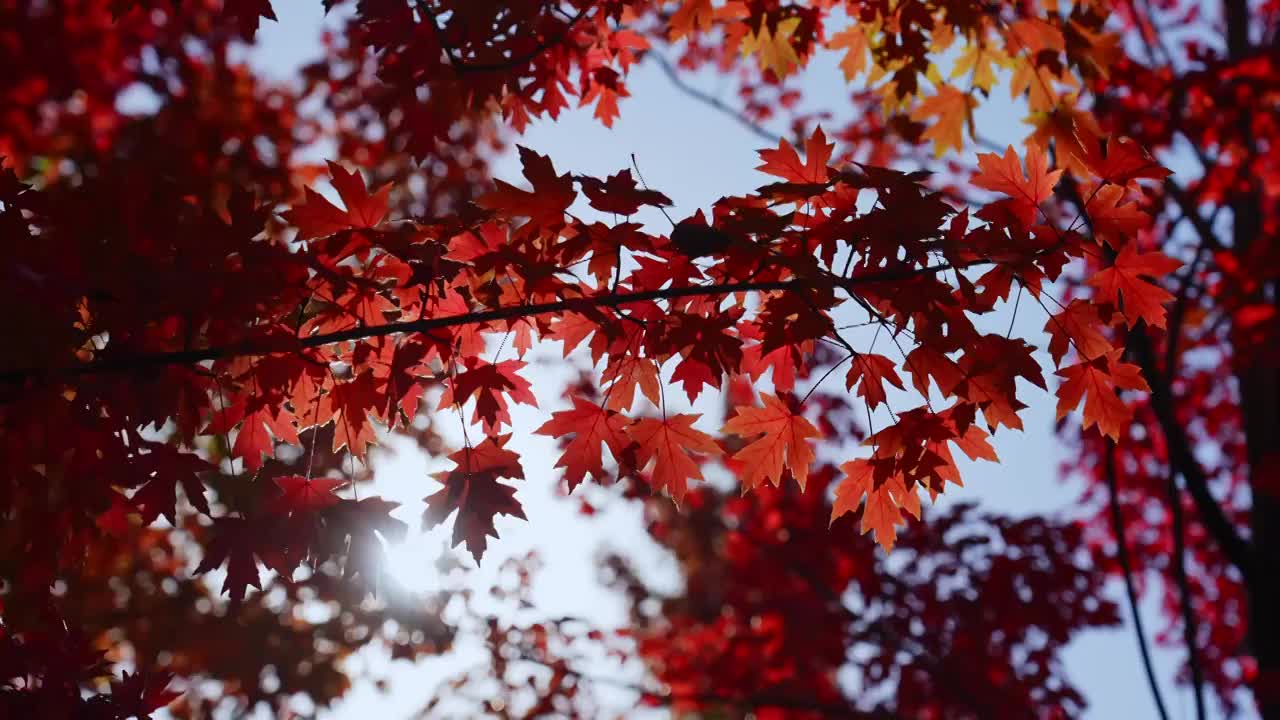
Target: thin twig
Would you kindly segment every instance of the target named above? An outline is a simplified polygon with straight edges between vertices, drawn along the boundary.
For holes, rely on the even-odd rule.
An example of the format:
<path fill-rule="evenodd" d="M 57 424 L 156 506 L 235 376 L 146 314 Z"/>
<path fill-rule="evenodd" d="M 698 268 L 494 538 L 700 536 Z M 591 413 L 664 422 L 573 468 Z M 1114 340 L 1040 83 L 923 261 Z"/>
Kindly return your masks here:
<path fill-rule="evenodd" d="M 1117 545 L 1117 559 L 1122 568 L 1124 583 L 1145 673 L 1160 720 L 1168 720 L 1169 716 L 1157 682 L 1138 604 L 1136 591 L 1124 531 L 1124 523 L 1118 496 L 1118 482 L 1115 461 L 1115 443 L 1108 437 L 1104 457 L 1104 466 L 1109 492 L 1109 501 L 1112 526 Z"/>

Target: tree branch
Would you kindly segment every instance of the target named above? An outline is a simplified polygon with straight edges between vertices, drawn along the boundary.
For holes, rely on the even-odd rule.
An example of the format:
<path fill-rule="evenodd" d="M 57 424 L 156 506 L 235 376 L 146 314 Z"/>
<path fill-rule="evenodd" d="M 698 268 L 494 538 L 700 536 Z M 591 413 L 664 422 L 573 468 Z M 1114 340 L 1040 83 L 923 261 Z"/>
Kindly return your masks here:
<path fill-rule="evenodd" d="M 1118 475 L 1115 462 L 1115 443 L 1108 437 L 1104 457 L 1104 469 L 1109 492 L 1109 504 L 1112 528 L 1117 544 L 1117 559 L 1121 567 L 1129 606 L 1133 619 L 1136 637 L 1145 674 L 1159 717 L 1163 720 L 1168 720 L 1169 716 L 1156 678 L 1142 620 L 1139 609 L 1124 529 L 1124 523 L 1118 496 Z"/>
<path fill-rule="evenodd" d="M 1150 403 L 1166 441 L 1171 467 L 1183 477 L 1203 523 L 1217 541 L 1227 559 L 1248 579 L 1251 573 L 1250 546 L 1239 534 L 1234 524 L 1225 514 L 1221 505 L 1209 490 L 1208 477 L 1193 453 L 1185 430 L 1177 418 L 1169 382 L 1157 366 L 1150 340 L 1144 332 L 1133 332 L 1130 337 L 1130 345 L 1146 380 L 1151 389 Z"/>
<path fill-rule="evenodd" d="M 1192 681 L 1197 720 L 1207 720 L 1203 684 L 1203 672 L 1200 664 L 1197 638 L 1198 634 L 1185 560 L 1185 522 L 1180 493 L 1176 481 L 1176 475 L 1171 471 L 1168 475 L 1167 487 L 1171 510 L 1171 530 L 1174 542 L 1174 578 L 1179 590 L 1180 609 L 1182 616 L 1184 640 L 1188 650 L 1188 660 Z"/>
<path fill-rule="evenodd" d="M 748 118 L 740 111 L 728 105 L 719 99 L 687 83 L 681 78 L 676 70 L 666 58 L 656 52 L 650 52 L 646 57 L 653 58 L 655 62 L 662 70 L 673 85 L 680 91 L 730 118 L 755 135 L 772 144 L 778 143 L 782 137 L 769 131 Z"/>
<path fill-rule="evenodd" d="M 605 293 L 550 302 L 506 306 L 488 310 L 362 327 L 305 337 L 290 345 L 249 342 L 239 345 L 104 358 L 86 363 L 58 368 L 21 368 L 0 372 L 0 383 L 17 383 L 48 376 L 78 376 L 111 372 L 133 371 L 173 365 L 190 365 L 205 361 L 237 357 L 251 357 L 321 347 L 342 342 L 409 333 L 425 333 L 439 329 L 493 321 L 516 319 L 603 307 L 617 307 L 631 303 L 692 297 L 723 296 L 741 292 L 783 291 L 808 289 L 826 283 L 849 290 L 861 285 L 902 280 L 986 263 L 979 262 L 961 266 L 945 264 L 864 274 L 850 279 L 826 273 L 821 279 L 805 278 L 776 281 L 739 282 L 671 288 L 628 293 Z"/>

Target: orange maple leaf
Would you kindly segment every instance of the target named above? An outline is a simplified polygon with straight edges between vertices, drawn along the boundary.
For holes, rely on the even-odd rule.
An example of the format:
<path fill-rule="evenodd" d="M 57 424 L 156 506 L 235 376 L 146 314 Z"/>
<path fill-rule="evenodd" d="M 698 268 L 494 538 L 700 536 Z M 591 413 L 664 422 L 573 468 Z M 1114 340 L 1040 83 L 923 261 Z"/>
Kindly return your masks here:
<path fill-rule="evenodd" d="M 1140 319 L 1154 327 L 1165 328 L 1166 318 L 1164 304 L 1173 298 L 1172 294 L 1145 278 L 1161 278 L 1181 266 L 1181 263 L 1160 252 L 1139 253 L 1130 243 L 1122 249 L 1111 266 L 1087 279 L 1087 283 L 1097 289 L 1099 296 L 1121 312 L 1129 327 L 1133 327 Z"/>
<path fill-rule="evenodd" d="M 552 418 L 537 429 L 534 433 L 558 438 L 573 435 L 555 467 L 562 467 L 566 469 L 565 477 L 571 491 L 590 473 L 598 480 L 606 477 L 603 465 L 603 447 L 607 446 L 616 460 L 628 443 L 625 431 L 627 422 L 621 415 L 575 395 L 572 399 L 574 409 L 554 412 Z"/>
<path fill-rule="evenodd" d="M 962 149 L 964 142 L 964 129 L 967 125 L 972 132 L 973 123 L 972 114 L 976 101 L 970 95 L 951 86 L 939 86 L 937 93 L 921 102 L 909 115 L 912 120 L 921 121 L 936 118 L 934 124 L 924 131 L 921 137 L 933 141 L 935 156 L 941 157 L 949 148 Z"/>
<path fill-rule="evenodd" d="M 802 63 L 792 44 L 792 37 L 801 24 L 801 19 L 797 17 L 786 18 L 777 22 L 775 30 L 770 31 L 767 18 L 762 17 L 759 31 L 753 34 L 748 32 L 743 38 L 740 47 L 743 58 L 757 53 L 761 71 L 771 71 L 780 79 L 785 78 L 790 72 Z"/>
<path fill-rule="evenodd" d="M 1116 392 L 1121 389 L 1149 391 L 1149 387 L 1143 378 L 1139 366 L 1119 361 L 1122 350 L 1116 349 L 1098 358 L 1063 368 L 1056 373 L 1065 380 L 1056 392 L 1058 397 L 1057 414 L 1059 421 L 1078 406 L 1082 396 L 1085 402 L 1082 428 L 1087 429 L 1096 423 L 1099 431 L 1115 440 L 1119 440 L 1124 425 L 1130 418 L 1131 412 Z"/>
<path fill-rule="evenodd" d="M 832 50 L 846 50 L 840 62 L 840 67 L 847 81 L 852 82 L 868 65 L 870 45 L 867 35 L 861 24 L 854 22 L 843 30 L 831 36 L 827 42 L 827 47 Z"/>
<path fill-rule="evenodd" d="M 1012 145 L 1008 145 L 1003 158 L 993 153 L 979 153 L 979 172 L 972 176 L 971 182 L 979 187 L 1008 195 L 1030 212 L 1032 216 L 1040 204 L 1051 196 L 1054 188 L 1062 174 L 1062 170 L 1049 171 L 1045 155 L 1038 145 L 1033 144 L 1027 148 L 1025 176 L 1017 154 Z"/>
<path fill-rule="evenodd" d="M 660 404 L 661 392 L 658 364 L 651 358 L 637 356 L 629 354 L 611 355 L 602 376 L 602 382 L 610 383 L 604 405 L 609 409 L 617 411 L 629 411 L 634 403 L 635 393 L 637 386 L 645 398 L 656 406 Z"/>
<path fill-rule="evenodd" d="M 715 11 L 710 0 L 684 0 L 680 7 L 675 11 L 670 20 L 668 36 L 670 40 L 674 41 L 697 31 L 705 32 L 711 29 Z"/>
<path fill-rule="evenodd" d="M 710 436 L 692 427 L 692 423 L 700 418 L 700 414 L 679 414 L 669 416 L 664 419 L 642 418 L 627 428 L 627 433 L 637 445 L 637 467 L 643 469 L 651 460 L 655 461 L 651 476 L 651 483 L 655 489 L 665 488 L 678 503 L 682 500 L 687 491 L 687 480 L 692 479 L 704 479 L 694 458 L 694 454 L 719 455 L 722 451 Z"/>
<path fill-rule="evenodd" d="M 861 532 L 875 531 L 875 540 L 887 551 L 891 551 L 896 541 L 897 526 L 905 524 L 902 510 L 918 519 L 920 515 L 920 502 L 918 493 L 907 488 L 901 474 L 895 474 L 877 487 L 874 478 L 874 467 L 868 459 L 856 459 L 840 465 L 846 477 L 837 488 L 831 515 L 831 522 L 848 513 L 853 513 L 863 504 Z"/>
<path fill-rule="evenodd" d="M 809 184 L 824 184 L 828 182 L 827 165 L 834 147 L 834 143 L 827 143 L 823 130 L 819 126 L 805 143 L 805 160 L 802 162 L 794 147 L 785 139 L 780 140 L 778 149 L 765 149 L 757 151 L 764 163 L 755 169 L 794 183 Z"/>
<path fill-rule="evenodd" d="M 784 466 L 789 468 L 801 488 L 805 488 L 809 467 L 816 457 L 807 439 L 821 437 L 820 433 L 812 423 L 801 415 L 793 413 L 786 403 L 776 396 L 762 393 L 763 408 L 745 406 L 736 408 L 737 414 L 725 424 L 723 431 L 746 438 L 763 434 L 734 454 L 733 458 L 745 465 L 742 481 L 745 489 L 755 489 L 767 478 L 775 487 L 781 484 Z"/>

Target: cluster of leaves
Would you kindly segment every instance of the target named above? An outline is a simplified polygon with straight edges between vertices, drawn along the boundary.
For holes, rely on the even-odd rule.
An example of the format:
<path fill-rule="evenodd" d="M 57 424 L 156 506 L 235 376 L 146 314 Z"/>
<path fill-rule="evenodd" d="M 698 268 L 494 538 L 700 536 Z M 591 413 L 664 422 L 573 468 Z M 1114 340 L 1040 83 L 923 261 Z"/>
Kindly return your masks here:
<path fill-rule="evenodd" d="M 68 533 L 44 537 L 33 583 L 48 583 L 107 516 L 175 517 L 176 484 L 199 513 L 215 517 L 197 573 L 227 565 L 223 587 L 235 603 L 259 583 L 259 561 L 287 579 L 301 566 L 349 555 L 348 573 L 404 528 L 380 498 L 342 499 L 332 492 L 343 483 L 304 475 L 277 477 L 278 498 L 240 495 L 215 514 L 204 499 L 199 438 L 228 439 L 229 456 L 248 474 L 257 472 L 278 443 L 300 444 L 299 431 L 332 425 L 332 448 L 362 459 L 375 437 L 375 422 L 391 428 L 414 415 L 428 385 L 443 385 L 439 405 L 485 433 L 450 457 L 458 467 L 437 477 L 445 487 L 427 499 L 427 523 L 436 523 L 457 509 L 454 536 L 480 558 L 496 514 L 523 516 L 509 481 L 523 478 L 520 457 L 505 447 L 510 403 L 536 403 L 518 360 L 485 360 L 485 335 L 510 335 L 515 354 L 524 354 L 535 336 L 563 341 L 567 352 L 585 341 L 605 364 L 605 401 L 580 400 L 540 429 L 549 434 L 576 433 L 560 462 L 573 484 L 602 473 L 603 447 L 624 467 L 680 500 L 706 458 L 722 455 L 712 437 L 694 427 L 697 414 L 668 412 L 659 376 L 666 365 L 691 400 L 737 374 L 757 380 L 771 369 L 776 392 L 788 394 L 820 342 L 847 349 L 848 378 L 869 406 L 887 402 L 883 383 L 902 385 L 888 356 L 854 349 L 836 330 L 832 317 L 844 303 L 862 308 L 893 337 L 911 338 L 900 362 L 924 395 L 931 379 L 952 405 L 897 411 L 894 423 L 869 438 L 872 456 L 846 464 L 833 516 L 854 510 L 866 497 L 862 526 L 891 548 L 903 511 L 919 516 L 918 492 L 960 481 L 947 442 L 973 457 L 994 458 L 977 415 L 991 428 L 1019 426 L 1016 376 L 1044 385 L 1026 343 L 978 331 L 968 316 L 990 312 L 1015 280 L 1036 295 L 1072 255 L 1082 255 L 1092 244 L 1074 230 L 1036 223 L 1056 177 L 1033 150 L 1025 174 L 1012 150 L 999 162 L 993 155 L 975 181 L 1010 195 L 978 212 L 976 225 L 906 174 L 874 167 L 838 172 L 825 164 L 832 150 L 818 130 L 808 142 L 804 161 L 788 143 L 764 153 L 764 170 L 782 179 L 751 197 L 725 199 L 715 206 L 714 231 L 726 247 L 701 266 L 669 238 L 650 235 L 633 223 L 586 223 L 567 212 L 578 196 L 573 176 L 557 175 L 547 158 L 522 150 L 529 192 L 505 184 L 477 200 L 479 211 L 425 222 L 387 222 L 387 189 L 370 193 L 356 174 L 331 166 L 343 210 L 314 193 L 283 217 L 298 228 L 298 251 L 251 240 L 265 215 L 244 202 L 232 202 L 230 223 L 194 214 L 192 237 L 205 255 L 205 282 L 218 285 L 216 305 L 195 306 L 183 295 L 64 285 L 45 290 L 36 302 L 75 317 L 58 346 L 23 348 L 6 377 L 23 386 L 4 410 L 14 440 L 51 428 L 79 435 L 57 463 L 45 454 L 47 439 L 12 448 L 44 482 L 10 482 L 24 504 L 39 502 L 54 484 L 75 484 L 77 501 L 60 500 L 54 518 Z M 723 462 L 740 469 L 746 487 L 808 478 L 817 428 L 803 416 L 803 403 L 766 394 L 764 408 L 740 407 L 723 432 L 753 440 Z M 1060 323 L 1055 339 L 1098 350 L 1065 369 L 1064 404 L 1087 392 L 1086 422 L 1114 423 L 1115 386 L 1128 382 L 1111 346 L 1097 335 L 1098 308 L 1091 320 Z M 21 258 L 38 275 L 49 248 L 87 238 L 57 206 L 78 201 L 82 192 L 45 195 L 10 178 L 5 206 L 40 254 Z M 577 179 L 593 208 L 622 215 L 666 199 L 620 174 L 605 180 Z M 1121 299 L 1157 290 L 1120 261 L 1111 273 L 1125 278 L 1121 296 L 1102 294 L 1103 313 L 1124 319 Z M 161 368 L 125 396 L 99 375 L 145 367 Z M 151 283 L 196 282 L 184 265 L 157 266 L 146 275 Z M 628 417 L 637 387 L 651 395 L 659 417 Z M 992 265 L 976 283 L 947 284 L 943 271 Z M 145 425 L 175 428 L 167 444 L 140 433 Z M 1114 200 L 1089 220 L 1104 227 L 1117 212 Z M 1113 178 L 1098 164 L 1099 196 Z M 584 262 L 592 281 L 582 280 L 570 269 Z M 871 195 L 873 208 L 859 213 L 858 198 Z M 1110 240 L 1133 254 L 1116 231 Z M 892 242 L 879 228 L 898 228 Z"/>

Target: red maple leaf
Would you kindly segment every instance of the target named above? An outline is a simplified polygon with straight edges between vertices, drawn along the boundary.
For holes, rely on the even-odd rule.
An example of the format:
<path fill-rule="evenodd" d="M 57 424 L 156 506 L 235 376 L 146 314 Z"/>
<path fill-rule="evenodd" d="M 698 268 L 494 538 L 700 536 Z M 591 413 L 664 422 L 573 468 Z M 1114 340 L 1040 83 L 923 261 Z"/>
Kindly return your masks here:
<path fill-rule="evenodd" d="M 211 532 L 213 537 L 205 548 L 205 555 L 195 570 L 196 574 L 204 573 L 226 564 L 226 575 L 222 587 L 222 593 L 229 594 L 233 608 L 238 606 L 245 596 L 247 587 L 261 588 L 257 557 L 262 556 L 263 538 L 257 528 L 244 518 L 227 517 L 215 519 Z"/>
<path fill-rule="evenodd" d="M 1136 203 L 1121 203 L 1127 191 L 1121 185 L 1105 185 L 1098 188 L 1089 196 L 1085 210 L 1095 235 L 1105 241 L 1113 248 L 1120 248 L 1124 245 L 1123 238 L 1134 233 L 1151 223 L 1151 217 L 1140 209 Z"/>
<path fill-rule="evenodd" d="M 182 696 L 181 692 L 167 690 L 173 678 L 172 673 L 158 673 L 141 671 L 131 674 L 125 670 L 119 680 L 111 681 L 111 703 L 118 710 L 120 718 L 149 718 L 151 713 L 167 705 Z"/>
<path fill-rule="evenodd" d="M 358 171 L 348 171 L 337 163 L 328 162 L 332 183 L 345 205 L 345 210 L 339 209 L 322 196 L 309 188 L 305 188 L 305 203 L 282 214 L 286 221 L 299 229 L 297 240 L 306 240 L 335 234 L 343 230 L 373 228 L 380 224 L 387 214 L 391 184 L 384 185 L 370 195 Z"/>
<path fill-rule="evenodd" d="M 846 388 L 851 389 L 860 382 L 857 393 L 859 397 L 863 397 L 871 409 L 875 409 L 878 405 L 887 401 L 883 385 L 886 381 L 901 390 L 906 389 L 897 374 L 893 361 L 882 355 L 871 353 L 859 353 L 853 360 L 846 377 Z"/>
<path fill-rule="evenodd" d="M 536 407 L 537 401 L 531 390 L 532 385 L 517 372 L 527 364 L 518 360 L 509 360 L 494 364 L 472 358 L 466 370 L 454 374 L 447 384 L 438 408 L 443 409 L 475 399 L 473 422 L 481 422 L 487 434 L 503 425 L 511 426 L 508 400 Z"/>
<path fill-rule="evenodd" d="M 205 487 L 198 474 L 214 469 L 207 461 L 192 453 L 185 453 L 173 446 L 160 443 L 147 443 L 144 447 L 149 451 L 135 455 L 130 464 L 130 472 L 146 479 L 144 484 L 131 496 L 130 501 L 138 508 L 144 523 L 150 524 L 159 516 L 163 516 L 176 527 L 176 486 L 181 485 L 188 500 L 199 512 L 208 515 L 210 510 L 205 494 Z"/>
<path fill-rule="evenodd" d="M 1113 138 L 1090 138 L 1079 143 L 1086 151 L 1085 157 L 1078 159 L 1095 175 L 1103 182 L 1123 186 L 1134 184 L 1139 179 L 1162 180 L 1172 173 L 1155 161 L 1147 151 L 1129 138 Z"/>
<path fill-rule="evenodd" d="M 827 143 L 824 132 L 818 126 L 805 143 L 805 160 L 801 160 L 794 147 L 785 139 L 780 140 L 778 148 L 757 151 L 764 163 L 755 169 L 783 179 L 791 183 L 804 184 L 824 184 L 828 182 L 827 165 L 834 147 L 834 143 Z"/>
<path fill-rule="evenodd" d="M 623 216 L 628 216 L 636 213 L 642 205 L 658 206 L 669 206 L 673 203 L 668 197 L 659 192 L 638 187 L 629 170 L 624 170 L 601 181 L 596 178 L 581 176 L 577 178 L 592 207 L 598 210 Z"/>
<path fill-rule="evenodd" d="M 1145 278 L 1163 278 L 1182 264 L 1160 252 L 1139 253 L 1131 244 L 1125 246 L 1117 256 L 1111 266 L 1095 274 L 1086 281 L 1097 290 L 1099 297 L 1109 303 L 1121 312 L 1129 327 L 1133 327 L 1140 319 L 1154 327 L 1164 328 L 1166 320 L 1164 305 L 1174 298 L 1172 294 Z"/>
<path fill-rule="evenodd" d="M 496 180 L 497 189 L 482 196 L 475 201 L 480 207 L 500 212 L 509 217 L 528 217 L 531 225 L 538 226 L 560 222 L 565 212 L 576 198 L 572 176 L 568 174 L 557 175 L 549 158 L 522 146 L 517 145 L 523 168 L 523 174 L 533 186 L 531 191 L 522 190 L 502 180 Z"/>
<path fill-rule="evenodd" d="M 335 478 L 309 478 L 293 475 L 273 478 L 282 494 L 274 499 L 269 507 L 271 511 L 285 514 L 294 513 L 313 513 L 338 503 L 341 499 L 333 493 L 338 489 L 348 484 L 348 480 Z"/>
<path fill-rule="evenodd" d="M 837 488 L 831 514 L 832 523 L 843 514 L 856 512 L 861 504 L 862 508 L 861 533 L 874 532 L 876 542 L 882 546 L 886 552 L 892 550 L 897 538 L 897 526 L 904 524 L 903 510 L 918 519 L 920 515 L 920 502 L 918 492 L 907 488 L 901 474 L 893 474 L 885 482 L 876 483 L 874 466 L 868 459 L 856 459 L 840 465 L 846 477 Z"/>
<path fill-rule="evenodd" d="M 322 423 L 332 419 L 335 424 L 332 445 L 334 453 L 346 446 L 350 452 L 358 457 L 366 455 L 368 445 L 376 440 L 376 434 L 368 413 L 377 413 L 382 401 L 377 389 L 377 384 L 372 371 L 366 370 L 350 380 L 335 383 L 321 399 L 318 413 Z"/>
<path fill-rule="evenodd" d="M 1051 316 L 1044 326 L 1044 330 L 1050 334 L 1049 350 L 1056 365 L 1060 364 L 1069 347 L 1074 347 L 1083 359 L 1090 360 L 1113 350 L 1113 345 L 1101 332 L 1106 326 L 1098 314 L 1097 307 L 1092 303 L 1079 299 L 1074 299 L 1058 313 Z"/>
<path fill-rule="evenodd" d="M 381 565 L 384 558 L 383 541 L 394 543 L 403 541 L 408 529 L 407 524 L 389 514 L 400 505 L 375 496 L 359 500 L 341 499 L 323 509 L 322 535 L 318 541 L 320 548 L 316 555 L 323 557 L 345 556 L 342 575 L 349 580 L 359 576 L 367 581 Z"/>
<path fill-rule="evenodd" d="M 452 546 L 464 543 L 478 563 L 487 547 L 487 536 L 498 537 L 494 524 L 495 515 L 502 514 L 525 519 L 521 505 L 515 497 L 516 488 L 499 482 L 498 478 L 525 479 L 518 455 L 504 447 L 510 436 L 488 437 L 476 447 L 465 447 L 448 456 L 456 465 L 455 469 L 435 474 L 435 478 L 445 485 L 442 489 L 424 499 L 427 506 L 423 518 L 425 527 L 433 527 L 444 521 L 455 510 L 459 511 L 454 523 Z"/>

